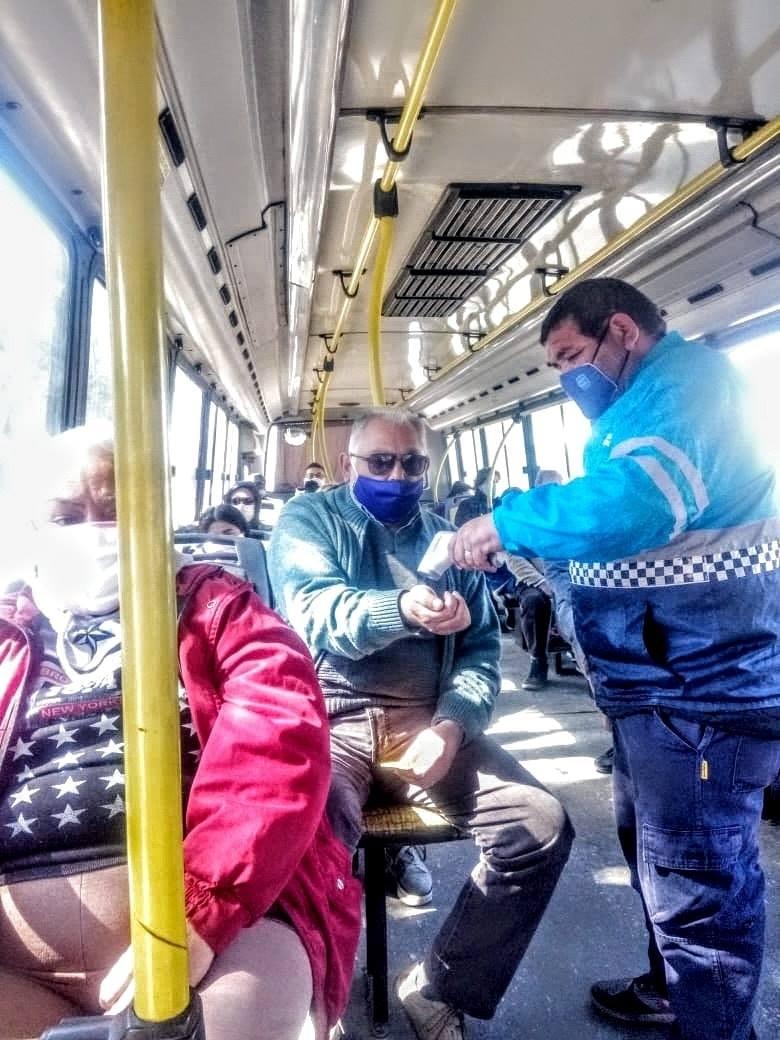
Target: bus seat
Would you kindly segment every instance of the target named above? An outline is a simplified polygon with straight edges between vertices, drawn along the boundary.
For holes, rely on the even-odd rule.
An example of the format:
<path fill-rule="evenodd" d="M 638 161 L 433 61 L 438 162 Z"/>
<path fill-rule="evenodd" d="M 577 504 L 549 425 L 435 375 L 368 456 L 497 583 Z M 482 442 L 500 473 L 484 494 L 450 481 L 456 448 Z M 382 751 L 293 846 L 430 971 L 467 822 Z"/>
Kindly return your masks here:
<path fill-rule="evenodd" d="M 389 1013 L 388 997 L 387 924 L 385 868 L 385 850 L 388 845 L 424 845 L 447 842 L 468 838 L 468 833 L 452 825 L 436 812 L 420 807 L 369 801 L 363 812 L 363 834 L 358 847 L 363 849 L 366 929 L 366 973 L 368 977 L 373 1035 L 381 1037 L 387 1035 Z"/>
<path fill-rule="evenodd" d="M 196 531 L 181 531 L 174 534 L 174 544 L 176 549 L 194 562 L 215 564 L 222 567 L 229 572 L 251 583 L 261 600 L 269 607 L 273 608 L 273 597 L 267 567 L 265 548 L 261 540 L 254 538 L 235 538 L 206 534 Z"/>

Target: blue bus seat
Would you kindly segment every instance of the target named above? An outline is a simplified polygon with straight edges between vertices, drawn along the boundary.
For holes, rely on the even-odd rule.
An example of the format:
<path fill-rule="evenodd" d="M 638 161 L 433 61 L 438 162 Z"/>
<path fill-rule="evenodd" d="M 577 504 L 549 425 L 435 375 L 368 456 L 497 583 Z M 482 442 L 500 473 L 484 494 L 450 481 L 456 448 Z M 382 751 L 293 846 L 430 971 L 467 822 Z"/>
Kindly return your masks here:
<path fill-rule="evenodd" d="M 273 608 L 273 596 L 267 570 L 266 552 L 263 542 L 256 538 L 233 537 L 212 535 L 197 531 L 185 531 L 174 533 L 174 545 L 179 552 L 191 558 L 194 562 L 215 564 L 251 583 L 261 600 L 268 606 Z"/>

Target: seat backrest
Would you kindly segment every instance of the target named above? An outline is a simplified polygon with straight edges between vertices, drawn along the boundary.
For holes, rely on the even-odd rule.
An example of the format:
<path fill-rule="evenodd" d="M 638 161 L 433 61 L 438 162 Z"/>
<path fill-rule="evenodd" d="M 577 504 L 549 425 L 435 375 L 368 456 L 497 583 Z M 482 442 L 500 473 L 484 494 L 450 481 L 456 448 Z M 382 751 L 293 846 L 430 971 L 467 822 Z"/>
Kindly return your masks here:
<path fill-rule="evenodd" d="M 195 531 L 181 531 L 174 534 L 174 543 L 177 550 L 194 562 L 215 564 L 222 567 L 229 572 L 251 583 L 261 600 L 269 607 L 273 607 L 273 597 L 267 570 L 266 555 L 263 543 L 255 538 L 232 537 L 211 535 Z"/>

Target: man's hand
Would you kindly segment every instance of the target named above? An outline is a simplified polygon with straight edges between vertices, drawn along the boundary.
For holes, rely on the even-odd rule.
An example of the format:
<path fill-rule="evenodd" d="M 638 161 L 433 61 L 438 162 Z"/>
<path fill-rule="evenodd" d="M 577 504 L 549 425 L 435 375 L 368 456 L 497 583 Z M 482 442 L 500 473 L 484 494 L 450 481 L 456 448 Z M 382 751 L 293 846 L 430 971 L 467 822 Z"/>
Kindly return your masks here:
<path fill-rule="evenodd" d="M 459 593 L 446 591 L 442 596 L 437 595 L 429 586 L 420 584 L 414 586 L 402 594 L 399 600 L 399 608 L 404 619 L 409 626 L 422 628 L 436 635 L 448 635 L 467 629 L 471 622 L 470 612 L 464 599 Z"/>
<path fill-rule="evenodd" d="M 413 782 L 423 788 L 429 788 L 443 778 L 448 772 L 463 739 L 463 729 L 453 720 L 441 720 L 420 732 L 405 751 L 396 768 Z"/>
<path fill-rule="evenodd" d="M 496 568 L 490 557 L 502 549 L 502 544 L 490 513 L 469 521 L 457 530 L 449 548 L 450 558 L 460 569 L 480 570 L 494 572 Z"/>
<path fill-rule="evenodd" d="M 104 977 L 99 990 L 99 1002 L 107 1015 L 117 1015 L 129 1006 L 134 997 L 134 984 L 132 947 L 128 947 L 120 956 Z M 189 982 L 193 988 L 201 981 L 207 972 L 214 958 L 214 951 L 187 921 L 187 941 L 189 957 Z"/>

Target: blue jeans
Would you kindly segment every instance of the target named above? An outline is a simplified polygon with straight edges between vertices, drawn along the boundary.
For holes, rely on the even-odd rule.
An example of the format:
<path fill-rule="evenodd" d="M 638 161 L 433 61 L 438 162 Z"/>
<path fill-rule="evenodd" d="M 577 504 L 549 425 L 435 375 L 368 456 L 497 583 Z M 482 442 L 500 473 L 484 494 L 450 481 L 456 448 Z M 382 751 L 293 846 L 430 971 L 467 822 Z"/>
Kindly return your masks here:
<path fill-rule="evenodd" d="M 431 724 L 431 709 L 400 706 L 396 708 L 369 708 L 331 717 L 332 780 L 327 812 L 336 834 L 353 850 L 361 837 L 362 808 L 372 792 L 386 799 L 435 809 L 451 823 L 473 834 L 480 851 L 479 859 L 443 923 L 424 962 L 430 997 L 444 1001 L 473 1017 L 491 1018 L 534 934 L 569 855 L 574 831 L 560 803 L 529 773 L 495 742 L 483 735 L 460 748 L 447 775 L 427 790 L 407 783 L 393 770 L 380 767 L 380 761 L 397 759 L 418 733 Z"/>
<path fill-rule="evenodd" d="M 614 720 L 615 758 L 613 776 L 618 838 L 631 871 L 632 885 L 641 896 L 649 935 L 650 970 L 660 991 L 667 991 L 683 1040 L 749 1040 L 751 1025 L 763 955 L 765 921 L 764 878 L 758 859 L 758 834 L 764 789 L 780 767 L 780 741 L 739 735 L 655 710 Z"/>

